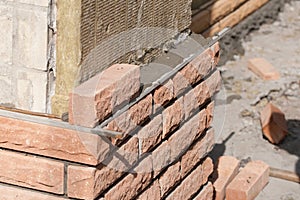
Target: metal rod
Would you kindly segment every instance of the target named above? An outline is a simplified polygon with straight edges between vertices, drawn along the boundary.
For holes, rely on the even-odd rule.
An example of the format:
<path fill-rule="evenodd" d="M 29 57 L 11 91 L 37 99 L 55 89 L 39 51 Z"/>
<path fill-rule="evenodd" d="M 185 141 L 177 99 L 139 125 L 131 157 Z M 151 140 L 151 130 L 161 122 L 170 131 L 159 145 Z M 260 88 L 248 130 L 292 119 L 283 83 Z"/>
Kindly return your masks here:
<path fill-rule="evenodd" d="M 169 72 L 165 74 L 160 78 L 156 81 L 152 83 L 152 85 L 142 92 L 142 94 L 133 101 L 115 113 L 113 115 L 98 126 L 93 129 L 97 130 L 102 128 L 106 126 L 113 120 L 119 116 L 148 95 L 152 92 L 158 87 L 165 82 L 175 75 L 189 63 L 205 50 L 210 47 L 221 39 L 224 35 L 230 31 L 230 27 L 226 27 L 215 36 L 211 40 L 208 45 L 204 46 L 204 48 L 191 55 L 183 60 L 183 62 L 179 64 Z"/>
<path fill-rule="evenodd" d="M 34 116 L 29 114 L 20 113 L 11 111 L 5 110 L 0 109 L 0 116 L 14 119 L 29 122 L 56 127 L 66 129 L 83 132 L 95 134 L 101 136 L 110 137 L 114 137 L 114 138 L 118 137 L 122 137 L 123 133 L 102 129 L 98 129 L 96 130 L 89 128 L 80 126 L 72 125 L 68 124 L 70 123 L 63 122 L 59 120 L 45 117 Z"/>

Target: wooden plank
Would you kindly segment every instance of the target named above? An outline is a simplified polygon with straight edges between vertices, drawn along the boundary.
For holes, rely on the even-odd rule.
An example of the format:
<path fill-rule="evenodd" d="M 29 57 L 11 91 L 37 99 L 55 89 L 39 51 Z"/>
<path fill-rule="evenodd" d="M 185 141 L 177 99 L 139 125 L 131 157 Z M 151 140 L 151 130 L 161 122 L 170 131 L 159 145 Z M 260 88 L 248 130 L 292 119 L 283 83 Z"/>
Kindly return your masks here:
<path fill-rule="evenodd" d="M 191 30 L 196 33 L 201 33 L 211 25 L 212 25 L 229 14 L 241 5 L 247 1 L 248 0 L 239 0 L 233 1 L 223 0 L 219 0 L 215 2 L 210 2 L 210 3 L 209 7 L 203 7 L 203 9 L 192 17 L 192 23 L 190 27 Z"/>
<path fill-rule="evenodd" d="M 203 36 L 208 37 L 213 35 L 221 30 L 226 27 L 233 27 L 249 15 L 267 3 L 270 0 L 250 0 L 244 4 L 238 9 L 232 13 L 215 24 L 203 33 Z"/>
<path fill-rule="evenodd" d="M 272 177 L 281 179 L 294 182 L 299 183 L 300 183 L 300 175 L 296 174 L 296 173 L 284 170 L 274 168 L 270 168 L 270 177 Z"/>

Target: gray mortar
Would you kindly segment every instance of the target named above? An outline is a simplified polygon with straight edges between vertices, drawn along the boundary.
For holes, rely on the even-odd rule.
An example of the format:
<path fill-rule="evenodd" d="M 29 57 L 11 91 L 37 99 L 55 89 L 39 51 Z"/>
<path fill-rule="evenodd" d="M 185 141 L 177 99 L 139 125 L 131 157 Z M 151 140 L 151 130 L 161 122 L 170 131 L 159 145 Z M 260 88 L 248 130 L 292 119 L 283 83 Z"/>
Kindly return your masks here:
<path fill-rule="evenodd" d="M 244 51 L 241 40 L 244 39 L 249 40 L 249 33 L 255 30 L 258 30 L 261 25 L 265 23 L 271 23 L 275 21 L 278 17 L 279 12 L 283 11 L 283 7 L 286 0 L 271 0 L 261 8 L 249 16 L 237 25 L 232 28 L 231 32 L 224 37 L 220 40 L 221 52 L 221 57 L 219 65 L 223 64 L 227 61 L 232 59 L 236 55 L 243 55 Z"/>

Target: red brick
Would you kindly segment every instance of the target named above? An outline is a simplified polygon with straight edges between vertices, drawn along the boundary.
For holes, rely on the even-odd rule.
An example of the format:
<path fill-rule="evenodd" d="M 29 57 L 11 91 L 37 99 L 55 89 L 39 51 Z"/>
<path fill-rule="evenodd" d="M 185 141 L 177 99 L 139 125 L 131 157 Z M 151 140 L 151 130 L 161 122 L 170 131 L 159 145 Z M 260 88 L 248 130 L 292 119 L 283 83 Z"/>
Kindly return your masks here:
<path fill-rule="evenodd" d="M 104 166 L 101 166 L 97 168 L 92 167 L 70 166 L 68 168 L 68 179 L 67 183 L 68 193 L 68 197 L 74 198 L 85 199 L 94 199 L 106 189 L 115 181 L 120 178 L 123 173 L 112 168 Z"/>
<path fill-rule="evenodd" d="M 109 141 L 96 135 L 88 133 L 46 125 L 28 122 L 11 118 L 3 117 L 0 116 L 0 147 L 41 155 L 87 164 L 96 165 L 103 160 L 104 160 L 109 152 Z M 66 126 L 70 126 L 67 123 Z"/>
<path fill-rule="evenodd" d="M 210 127 L 211 126 L 213 121 L 214 111 L 215 106 L 214 101 L 210 103 L 206 108 L 206 112 L 207 118 L 206 127 Z"/>
<path fill-rule="evenodd" d="M 171 150 L 168 142 L 166 141 L 165 141 L 157 148 L 153 151 L 151 156 L 153 164 L 154 176 L 155 177 L 165 168 L 171 163 Z"/>
<path fill-rule="evenodd" d="M 181 172 L 182 176 L 184 176 L 190 172 L 198 162 L 200 162 L 203 157 L 209 152 L 212 150 L 214 143 L 214 131 L 213 129 L 209 129 L 206 133 L 204 137 L 200 140 L 193 146 L 182 156 L 181 161 Z"/>
<path fill-rule="evenodd" d="M 198 103 L 196 94 L 194 89 L 193 89 L 187 93 L 183 98 L 184 106 L 184 112 L 185 120 L 186 120 L 194 114 L 192 113 L 194 113 L 200 110 L 199 106 L 201 105 Z"/>
<path fill-rule="evenodd" d="M 126 200 L 129 199 L 133 199 L 144 189 L 151 183 L 152 177 L 151 173 L 152 167 L 153 166 L 149 166 L 149 161 L 146 159 L 140 163 L 139 164 L 133 171 L 134 172 L 127 175 L 127 176 L 118 183 L 110 190 L 105 194 L 105 199 L 108 200 L 122 199 Z"/>
<path fill-rule="evenodd" d="M 161 194 L 160 187 L 158 181 L 155 181 L 152 185 L 137 198 L 139 200 L 156 200 L 161 199 Z"/>
<path fill-rule="evenodd" d="M 108 124 L 107 128 L 108 130 L 112 130 L 128 134 L 144 121 L 152 114 L 152 95 L 149 95 L 143 99 L 128 110 L 115 119 L 110 123 Z"/>
<path fill-rule="evenodd" d="M 89 127 L 95 127 L 99 121 L 102 121 L 114 111 L 120 105 L 128 101 L 139 91 L 140 87 L 140 71 L 139 66 L 126 64 L 116 64 L 105 70 L 82 84 L 75 88 L 70 96 L 69 115 L 69 123 Z"/>
<path fill-rule="evenodd" d="M 189 87 L 190 87 L 199 81 L 213 69 L 214 58 L 212 57 L 213 53 L 213 51 L 209 48 L 208 48 L 188 64 L 174 76 L 173 80 L 174 88 L 174 94 L 175 96 L 179 96 L 185 90 Z"/>
<path fill-rule="evenodd" d="M 211 47 L 211 51 L 212 55 L 211 55 L 214 61 L 213 64 L 215 66 L 219 63 L 220 59 L 220 45 L 218 41 L 217 43 L 216 43 L 212 46 Z"/>
<path fill-rule="evenodd" d="M 136 137 L 132 137 L 130 140 L 121 147 L 120 148 L 116 147 L 116 152 L 111 154 L 111 157 L 107 158 L 103 163 L 108 165 L 119 171 L 126 171 L 130 168 L 131 168 L 134 163 L 138 160 L 139 152 L 139 139 Z"/>
<path fill-rule="evenodd" d="M 162 115 L 158 115 L 150 121 L 151 122 L 144 127 L 138 132 L 138 137 L 140 141 L 141 147 L 141 153 L 145 153 L 150 151 L 149 150 L 160 142 L 162 138 Z"/>
<path fill-rule="evenodd" d="M 161 196 L 163 196 L 181 180 L 181 171 L 180 166 L 181 166 L 180 162 L 178 162 L 172 165 L 160 176 L 159 181 L 160 186 L 161 190 Z"/>
<path fill-rule="evenodd" d="M 206 122 L 206 114 L 205 110 L 203 110 L 198 114 L 196 115 L 182 126 L 182 127 L 172 135 L 168 141 L 168 143 L 171 149 L 171 159 L 172 161 L 184 154 L 190 147 L 195 139 L 199 137 L 205 128 Z"/>
<path fill-rule="evenodd" d="M 248 61 L 248 68 L 258 76 L 263 79 L 266 80 L 277 80 L 280 78 L 280 74 L 279 73 L 275 68 L 275 67 L 271 65 L 268 61 L 262 58 L 253 58 Z"/>
<path fill-rule="evenodd" d="M 265 186 L 268 183 L 269 179 L 269 166 L 264 163 L 261 161 L 254 161 L 247 164 L 244 169 L 242 169 L 239 173 L 227 187 L 226 192 L 226 199 L 229 200 L 251 200 L 255 198 Z"/>
<path fill-rule="evenodd" d="M 165 84 L 161 86 L 157 89 L 156 89 L 154 93 L 153 98 L 155 104 L 163 106 L 164 105 L 174 98 L 174 93 L 173 82 L 174 81 L 170 80 L 169 81 L 165 83 Z"/>
<path fill-rule="evenodd" d="M 200 80 L 205 76 L 211 71 L 212 71 L 214 66 L 213 65 L 214 58 L 212 57 L 213 53 L 211 49 L 209 48 L 202 53 L 189 63 L 197 70 L 197 73 L 199 77 L 195 78 L 191 78 L 194 76 L 189 77 L 190 82 L 190 83 L 194 83 L 193 84 Z M 187 77 L 189 76 L 186 76 L 191 74 L 186 74 L 185 78 L 186 77 Z"/>
<path fill-rule="evenodd" d="M 262 110 L 261 115 L 261 121 L 263 133 L 266 138 L 272 143 L 274 144 L 278 144 L 287 136 L 288 132 L 288 128 L 284 113 L 278 108 L 273 105 L 273 104 L 270 103 L 266 105 L 266 107 Z"/>
<path fill-rule="evenodd" d="M 185 178 L 179 186 L 168 196 L 167 196 L 166 200 L 177 199 L 188 199 L 196 193 L 199 189 L 202 186 L 207 183 L 208 179 L 208 178 L 213 171 L 213 164 L 211 159 L 207 158 L 204 162 L 195 169 L 189 176 Z"/>
<path fill-rule="evenodd" d="M 172 80 L 173 81 L 174 91 L 174 96 L 176 97 L 180 95 L 188 88 L 192 88 L 189 82 L 182 73 L 178 72 L 174 77 Z"/>
<path fill-rule="evenodd" d="M 176 101 L 176 102 L 166 109 L 164 110 L 162 114 L 163 118 L 163 138 L 164 138 L 179 126 L 184 117 L 183 102 L 183 98 L 180 99 Z"/>
<path fill-rule="evenodd" d="M 8 186 L 0 185 L 0 188 L 1 200 L 38 200 L 64 200 L 65 198 L 60 197 L 52 195 L 49 195 L 38 192 L 35 191 L 35 192 L 29 190 L 21 189 L 22 188 Z"/>
<path fill-rule="evenodd" d="M 195 199 L 192 200 L 213 200 L 214 198 L 213 199 L 214 195 L 214 190 L 213 186 L 211 182 L 208 182 L 207 185 L 205 185 L 197 196 L 193 198 Z"/>
<path fill-rule="evenodd" d="M 203 82 L 202 83 L 195 87 L 194 91 L 199 105 L 201 105 L 206 102 L 209 98 L 213 97 L 215 93 L 219 91 L 221 87 L 221 76 L 219 71 L 217 71 L 215 72 Z"/>
<path fill-rule="evenodd" d="M 221 156 L 218 161 L 217 170 L 217 178 L 213 184 L 215 189 L 216 195 L 215 200 L 224 200 L 225 198 L 225 193 L 227 185 L 232 181 L 234 177 L 238 174 L 239 170 L 240 162 L 236 158 L 228 156 Z"/>
<path fill-rule="evenodd" d="M 21 154 L 5 151 L 0 151 L 0 182 L 2 182 L 20 186 L 49 192 L 59 194 L 63 194 L 64 176 L 64 164 L 57 162 L 51 160 L 38 158 L 27 156 Z"/>

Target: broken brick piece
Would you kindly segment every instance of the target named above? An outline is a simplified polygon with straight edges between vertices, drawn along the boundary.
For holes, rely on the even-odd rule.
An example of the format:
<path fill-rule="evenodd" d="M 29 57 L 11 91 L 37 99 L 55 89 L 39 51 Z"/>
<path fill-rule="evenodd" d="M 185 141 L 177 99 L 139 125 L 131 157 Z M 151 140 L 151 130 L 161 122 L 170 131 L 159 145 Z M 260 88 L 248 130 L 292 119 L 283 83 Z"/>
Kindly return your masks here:
<path fill-rule="evenodd" d="M 216 195 L 215 200 L 224 200 L 225 196 L 225 191 L 227 186 L 233 179 L 238 173 L 240 164 L 240 161 L 233 157 L 229 156 L 221 156 L 218 161 L 217 172 L 217 178 L 215 182 L 213 184 L 215 189 Z"/>
<path fill-rule="evenodd" d="M 278 108 L 273 105 L 274 104 L 269 103 L 262 111 L 261 114 L 261 121 L 263 133 L 265 136 L 271 143 L 276 144 L 280 143 L 285 137 L 288 133 L 288 129 L 284 113 Z"/>
<path fill-rule="evenodd" d="M 270 170 L 268 165 L 261 161 L 252 161 L 245 166 L 227 187 L 226 192 L 226 200 L 252 200 L 256 197 L 269 181 L 269 172 Z"/>
<path fill-rule="evenodd" d="M 280 77 L 280 75 L 278 71 L 266 60 L 262 58 L 253 58 L 248 61 L 248 68 L 257 75 L 261 78 L 265 80 L 278 80 Z"/>

